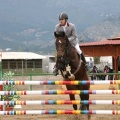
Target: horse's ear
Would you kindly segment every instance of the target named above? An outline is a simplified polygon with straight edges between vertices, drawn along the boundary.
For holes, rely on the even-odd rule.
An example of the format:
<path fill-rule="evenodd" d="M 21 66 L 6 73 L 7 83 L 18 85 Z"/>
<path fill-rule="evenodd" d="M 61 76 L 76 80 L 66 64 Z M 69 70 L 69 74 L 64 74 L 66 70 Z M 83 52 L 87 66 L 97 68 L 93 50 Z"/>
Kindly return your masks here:
<path fill-rule="evenodd" d="M 54 32 L 54 36 L 57 37 L 65 37 L 65 32 L 63 31 L 59 31 L 61 32 Z"/>
<path fill-rule="evenodd" d="M 54 36 L 57 37 L 57 33 L 55 32 L 54 31 Z"/>
<path fill-rule="evenodd" d="M 65 32 L 64 31 L 60 31 L 59 34 L 60 37 L 65 37 Z"/>
<path fill-rule="evenodd" d="M 62 35 L 64 38 L 65 36 L 65 32 L 63 30 Z"/>

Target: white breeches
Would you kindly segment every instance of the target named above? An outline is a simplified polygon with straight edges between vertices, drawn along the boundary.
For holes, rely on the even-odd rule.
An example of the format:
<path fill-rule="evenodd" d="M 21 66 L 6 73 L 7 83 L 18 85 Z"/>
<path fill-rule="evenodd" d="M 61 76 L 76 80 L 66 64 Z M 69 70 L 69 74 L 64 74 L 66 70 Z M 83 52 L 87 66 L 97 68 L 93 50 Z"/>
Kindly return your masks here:
<path fill-rule="evenodd" d="M 82 51 L 80 48 L 78 42 L 75 46 L 76 49 L 79 55 L 80 53 L 81 55 Z"/>

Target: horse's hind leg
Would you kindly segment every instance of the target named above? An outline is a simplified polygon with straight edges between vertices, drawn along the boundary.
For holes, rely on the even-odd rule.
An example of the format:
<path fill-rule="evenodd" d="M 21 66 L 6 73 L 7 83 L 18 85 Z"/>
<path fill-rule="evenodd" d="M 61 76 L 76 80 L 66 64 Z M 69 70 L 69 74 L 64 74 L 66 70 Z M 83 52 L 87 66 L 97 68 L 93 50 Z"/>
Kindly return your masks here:
<path fill-rule="evenodd" d="M 70 100 L 75 100 L 75 95 L 70 94 L 70 96 L 69 94 Z M 77 110 L 77 104 L 73 104 L 74 111 L 75 110 Z"/>
<path fill-rule="evenodd" d="M 89 100 L 89 94 L 84 94 L 86 95 L 83 94 L 78 95 L 80 96 L 81 100 Z M 80 106 L 80 110 L 89 110 L 89 104 L 84 104 L 86 105 L 82 104 Z M 88 114 L 88 120 L 91 120 L 91 116 L 92 115 Z"/>
<path fill-rule="evenodd" d="M 70 85 L 66 85 L 67 90 L 76 90 L 76 87 L 73 85 L 74 86 Z M 75 95 L 73 94 L 69 94 L 70 100 L 75 100 Z M 77 104 L 73 104 L 74 111 L 75 110 L 77 110 Z"/>

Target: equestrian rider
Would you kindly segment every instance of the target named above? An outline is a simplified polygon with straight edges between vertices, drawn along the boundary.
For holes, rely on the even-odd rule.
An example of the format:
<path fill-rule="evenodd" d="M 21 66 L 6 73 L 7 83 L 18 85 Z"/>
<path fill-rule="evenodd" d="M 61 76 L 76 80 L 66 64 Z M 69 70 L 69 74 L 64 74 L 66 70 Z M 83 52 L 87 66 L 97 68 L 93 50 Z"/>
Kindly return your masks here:
<path fill-rule="evenodd" d="M 82 54 L 82 49 L 81 51 L 80 47 L 78 43 L 78 39 L 75 26 L 74 24 L 68 22 L 68 15 L 66 13 L 62 13 L 59 15 L 59 19 L 60 23 L 55 26 L 55 31 L 57 32 L 64 31 L 68 38 L 71 44 L 75 47 L 77 52 L 80 56 L 86 67 L 87 69 L 86 62 L 83 52 Z M 58 75 L 58 70 L 56 67 L 55 70 L 52 72 L 56 75 Z"/>

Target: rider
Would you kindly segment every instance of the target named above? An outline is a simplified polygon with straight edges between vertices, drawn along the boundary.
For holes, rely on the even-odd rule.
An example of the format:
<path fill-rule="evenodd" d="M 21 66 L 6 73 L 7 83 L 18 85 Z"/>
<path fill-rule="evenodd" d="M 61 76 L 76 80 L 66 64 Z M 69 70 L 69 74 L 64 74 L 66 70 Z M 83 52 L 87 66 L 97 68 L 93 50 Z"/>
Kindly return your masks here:
<path fill-rule="evenodd" d="M 87 70 L 86 61 L 84 55 L 81 49 L 80 48 L 80 47 L 78 43 L 78 39 L 75 26 L 74 24 L 68 22 L 68 15 L 66 13 L 62 13 L 59 15 L 59 19 L 60 23 L 55 26 L 55 31 L 57 32 L 64 31 L 68 38 L 71 44 L 75 47 L 77 52 L 80 56 L 86 67 L 85 67 Z M 58 71 L 57 66 L 53 72 L 55 75 L 58 75 Z"/>

